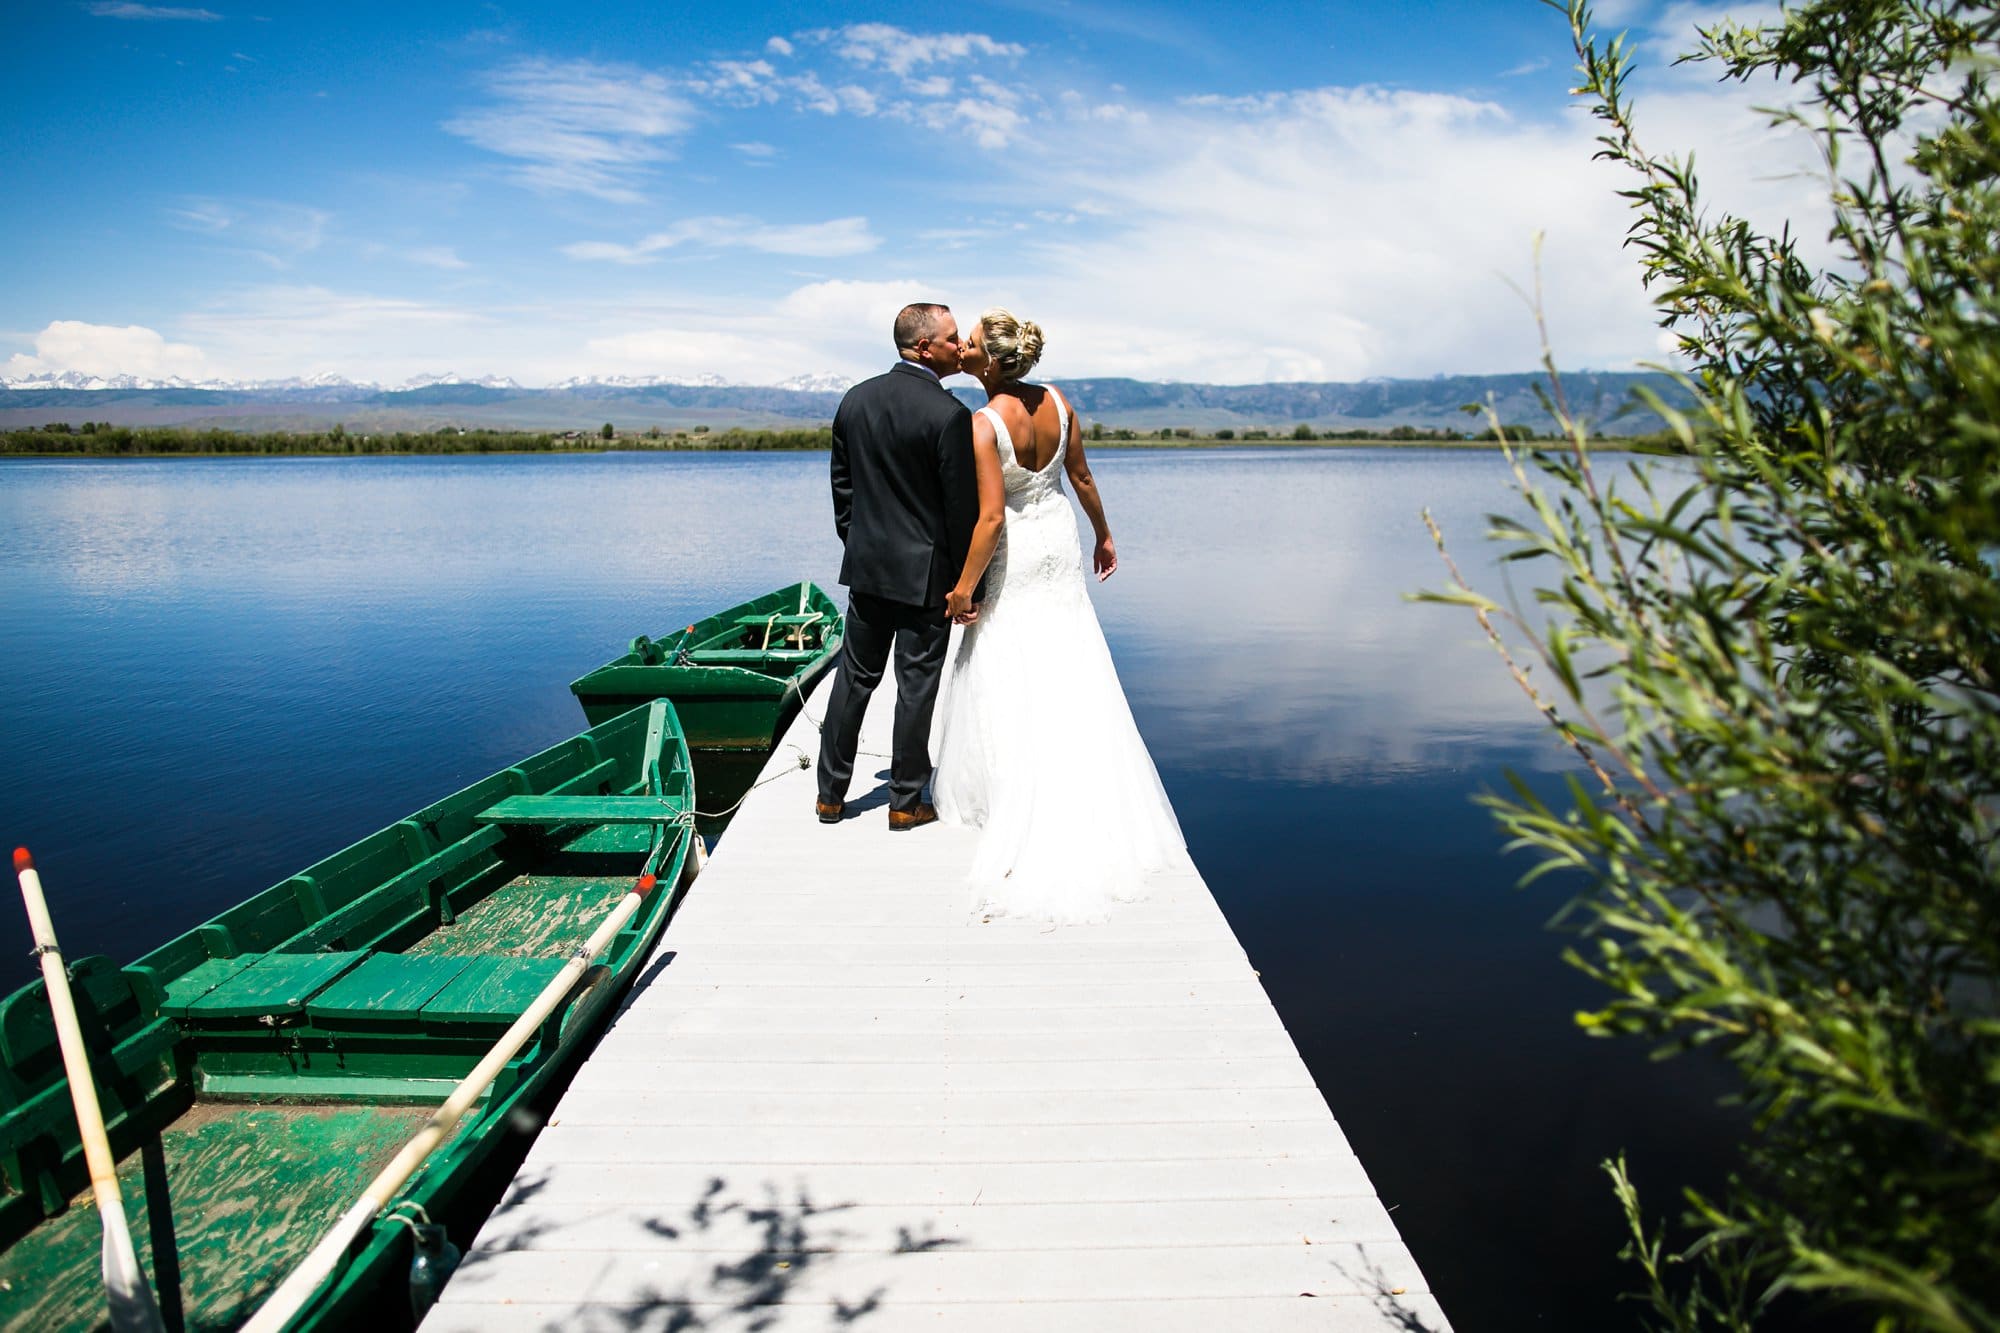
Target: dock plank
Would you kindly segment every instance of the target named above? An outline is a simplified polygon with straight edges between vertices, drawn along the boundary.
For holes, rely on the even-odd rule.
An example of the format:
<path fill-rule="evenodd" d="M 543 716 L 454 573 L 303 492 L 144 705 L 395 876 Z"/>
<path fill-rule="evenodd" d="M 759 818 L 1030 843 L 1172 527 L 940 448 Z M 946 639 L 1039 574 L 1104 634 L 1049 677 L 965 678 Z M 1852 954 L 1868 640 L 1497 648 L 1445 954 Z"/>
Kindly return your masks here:
<path fill-rule="evenodd" d="M 831 827 L 812 820 L 813 777 L 793 751 L 817 752 L 811 697 L 676 918 L 638 989 L 568 1090 L 426 1325 L 430 1329 L 701 1327 L 1019 1330 L 1338 1330 L 1448 1333 L 1445 1318 L 1200 876 L 1162 876 L 1104 925 L 1066 926 L 979 916 L 964 881 L 978 832 L 941 826 L 890 836 L 879 803 Z M 885 751 L 894 685 L 887 680 L 870 707 L 861 748 Z M 866 794 L 886 760 L 864 753 L 854 795 Z"/>

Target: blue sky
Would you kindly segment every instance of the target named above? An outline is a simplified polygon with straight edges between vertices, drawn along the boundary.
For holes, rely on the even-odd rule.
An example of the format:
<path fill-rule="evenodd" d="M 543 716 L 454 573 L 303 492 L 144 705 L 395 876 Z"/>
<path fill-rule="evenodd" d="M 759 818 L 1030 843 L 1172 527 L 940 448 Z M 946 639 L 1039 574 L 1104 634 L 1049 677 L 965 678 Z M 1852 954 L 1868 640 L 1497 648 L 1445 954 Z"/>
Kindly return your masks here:
<path fill-rule="evenodd" d="M 1529 283 L 1538 232 L 1552 336 L 1564 364 L 1619 367 L 1657 354 L 1657 340 L 1622 233 L 1617 173 L 1590 160 L 1590 127 L 1566 96 L 1571 61 L 1562 16 L 1533 1 L 1283 6 L 1042 1 L 925 7 L 420 4 L 28 3 L 13 12 L 0 75 L 11 205 L 0 218 L 0 376 L 75 371 L 242 379 L 333 373 L 393 383 L 420 373 L 504 374 L 533 385 L 572 375 L 707 374 L 760 383 L 811 372 L 863 375 L 887 359 L 887 318 L 905 299 L 942 298 L 964 314 L 1005 302 L 1048 330 L 1048 373 L 1234 382 L 1525 370 L 1538 357 L 1533 322 L 1514 285 Z M 1794 215 L 1809 205 L 1813 181 L 1779 169 L 1738 94 L 1663 65 L 1711 9 L 1617 0 L 1607 17 L 1650 43 L 1642 106 L 1668 142 L 1695 146 L 1752 215 Z"/>

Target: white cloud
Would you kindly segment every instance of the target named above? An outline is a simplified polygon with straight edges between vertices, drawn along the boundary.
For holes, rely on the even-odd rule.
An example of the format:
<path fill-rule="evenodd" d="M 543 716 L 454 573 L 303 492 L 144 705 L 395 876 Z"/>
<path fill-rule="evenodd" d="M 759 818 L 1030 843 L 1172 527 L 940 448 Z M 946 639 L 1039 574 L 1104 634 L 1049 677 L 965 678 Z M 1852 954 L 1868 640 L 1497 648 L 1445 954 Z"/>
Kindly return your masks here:
<path fill-rule="evenodd" d="M 937 284 L 908 279 L 882 281 L 830 280 L 807 284 L 787 294 L 775 309 L 778 317 L 788 323 L 806 326 L 815 339 L 841 327 L 866 331 L 862 340 L 879 351 L 879 357 L 892 356 L 891 327 L 895 316 L 907 303 L 942 300 Z"/>
<path fill-rule="evenodd" d="M 971 123 L 978 144 L 993 150 L 1011 143 L 1025 119 L 1020 94 L 975 72 L 981 62 L 1012 61 L 1025 54 L 1025 47 L 976 33 L 915 33 L 889 24 L 871 23 L 797 33 L 798 42 L 772 37 L 764 49 L 775 58 L 804 60 L 799 42 L 834 56 L 834 70 L 793 65 L 781 69 L 766 59 L 704 61 L 686 80 L 688 90 L 725 105 L 743 107 L 789 101 L 796 109 L 829 116 L 891 117 L 932 129 Z M 927 66 L 965 65 L 980 97 L 957 98 L 958 81 L 942 72 L 923 72 Z"/>
<path fill-rule="evenodd" d="M 444 129 L 482 148 L 522 163 L 511 174 L 515 182 L 540 191 L 581 193 L 620 202 L 635 202 L 648 168 L 669 156 L 669 145 L 692 125 L 693 108 L 662 76 L 629 66 L 531 58 L 494 71 L 487 80 L 496 103 L 461 114 L 444 123 Z"/>
<path fill-rule="evenodd" d="M 1035 125 L 1041 150 L 992 189 L 1020 212 L 989 210 L 988 223 L 1083 214 L 1083 223 L 1032 222 L 1022 241 L 988 238 L 961 262 L 957 289 L 1011 305 L 1050 330 L 1049 373 L 1229 382 L 1512 371 L 1533 367 L 1540 351 L 1533 315 L 1518 289 L 1533 286 L 1534 236 L 1543 232 L 1544 305 L 1559 362 L 1612 368 L 1660 358 L 1655 318 L 1624 237 L 1633 215 L 1617 193 L 1630 179 L 1593 157 L 1596 124 L 1577 112 L 1553 122 L 1523 121 L 1495 103 L 1447 93 L 1358 88 L 1323 88 L 1139 108 L 1144 115 L 1099 120 L 1082 97 L 1063 100 L 1064 115 Z M 1650 143 L 1696 148 L 1717 203 L 1772 229 L 1788 219 L 1805 235 L 1823 234 L 1825 187 L 1807 142 L 1770 131 L 1746 105 L 1761 95 L 1677 77 L 1634 88 Z"/>
<path fill-rule="evenodd" d="M 205 9 L 156 6 L 137 3 L 116 2 L 116 0 L 98 0 L 83 7 L 94 16 L 132 20 L 216 22 L 222 19 L 221 15 Z"/>
<path fill-rule="evenodd" d="M 894 359 L 890 329 L 896 312 L 912 301 L 937 299 L 939 286 L 910 278 L 878 281 L 826 280 L 797 288 L 774 303 L 747 310 L 733 306 L 728 312 L 688 308 L 671 312 L 671 320 L 649 320 L 645 325 L 589 338 L 582 345 L 578 363 L 592 372 L 691 376 L 710 372 L 741 383 L 769 383 L 798 374 L 802 367 L 826 367 L 851 375 L 865 375 L 887 367 Z"/>
<path fill-rule="evenodd" d="M 280 284 L 235 289 L 179 319 L 180 328 L 204 346 L 219 378 L 262 379 L 335 372 L 359 380 L 399 382 L 415 372 L 464 355 L 479 362 L 478 374 L 491 364 L 507 370 L 537 341 L 533 331 L 511 325 L 504 313 L 450 307 L 398 296 L 336 290 L 316 284 Z"/>
<path fill-rule="evenodd" d="M 124 374 L 153 378 L 176 376 L 194 379 L 209 373 L 203 351 L 192 344 L 168 342 L 158 331 L 141 326 L 106 326 L 71 320 L 54 320 L 35 336 L 33 355 L 12 355 L 0 370 L 7 379 L 75 372 L 107 378 Z"/>
<path fill-rule="evenodd" d="M 931 129 L 945 134 L 957 128 L 968 128 L 978 146 L 991 150 L 1004 149 L 1020 131 L 1025 122 L 1023 116 L 1011 107 L 995 102 L 966 97 L 953 104 L 933 103 L 917 109 L 916 118 Z"/>
<path fill-rule="evenodd" d="M 709 62 L 687 81 L 691 91 L 736 105 L 753 105 L 777 100 L 783 84 L 776 69 L 767 61 L 719 60 Z"/>
<path fill-rule="evenodd" d="M 876 249 L 882 241 L 870 229 L 866 218 L 856 216 L 809 224 L 769 225 L 752 218 L 702 217 L 687 219 L 627 246 L 611 242 L 580 242 L 563 247 L 563 253 L 580 260 L 602 260 L 630 264 L 651 262 L 658 254 L 687 244 L 717 248 L 743 248 L 768 253 L 824 258 L 858 255 Z"/>
<path fill-rule="evenodd" d="M 1017 58 L 1025 54 L 1025 48 L 1017 44 L 998 41 L 987 35 L 975 33 L 917 34 L 886 23 L 862 23 L 808 34 L 815 39 L 830 44 L 838 55 L 856 65 L 881 68 L 902 77 L 921 65 L 959 62 L 979 58 Z"/>
<path fill-rule="evenodd" d="M 834 92 L 825 85 L 815 73 L 808 73 L 786 80 L 786 86 L 794 92 L 801 107 L 828 116 L 837 115 L 841 108 L 840 100 Z"/>
<path fill-rule="evenodd" d="M 647 329 L 589 339 L 584 348 L 590 365 L 615 373 L 636 373 L 691 377 L 703 374 L 718 374 L 735 381 L 747 373 L 753 377 L 776 378 L 770 371 L 769 360 L 775 350 L 751 336 L 712 328 L 695 329 Z"/>

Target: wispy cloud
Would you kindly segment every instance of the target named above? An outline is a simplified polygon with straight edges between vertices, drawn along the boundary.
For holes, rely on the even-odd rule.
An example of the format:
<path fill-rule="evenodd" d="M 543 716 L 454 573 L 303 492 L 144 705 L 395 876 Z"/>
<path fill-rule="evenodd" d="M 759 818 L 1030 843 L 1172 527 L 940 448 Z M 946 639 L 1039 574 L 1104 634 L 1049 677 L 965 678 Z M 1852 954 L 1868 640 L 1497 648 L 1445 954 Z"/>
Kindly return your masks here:
<path fill-rule="evenodd" d="M 332 225 L 333 214 L 310 206 L 260 200 L 224 200 L 194 197 L 166 210 L 167 220 L 176 228 L 221 238 L 270 267 L 285 268 L 300 257 L 321 248 Z"/>
<path fill-rule="evenodd" d="M 1539 57 L 1519 63 L 1512 67 L 1500 72 L 1499 77 L 1508 78 L 1524 76 L 1548 68 L 1551 62 L 1547 57 Z"/>
<path fill-rule="evenodd" d="M 502 67 L 487 77 L 494 104 L 459 114 L 442 127 L 477 146 L 520 163 L 510 175 L 516 183 L 541 191 L 581 193 L 619 202 L 636 202 L 642 197 L 639 188 L 651 166 L 670 156 L 670 144 L 691 126 L 694 109 L 663 76 L 629 66 L 531 58 Z"/>
<path fill-rule="evenodd" d="M 772 226 L 751 218 L 703 217 L 688 219 L 627 245 L 609 242 L 578 242 L 562 248 L 571 258 L 631 264 L 650 263 L 661 253 L 686 245 L 714 248 L 742 248 L 769 253 L 822 258 L 844 257 L 870 252 L 882 244 L 863 217 L 848 217 L 820 223 Z"/>
<path fill-rule="evenodd" d="M 471 266 L 457 254 L 454 247 L 447 245 L 437 245 L 413 248 L 402 252 L 404 258 L 413 263 L 425 266 L 454 271 L 467 269 Z"/>
<path fill-rule="evenodd" d="M 83 6 L 93 16 L 131 20 L 216 22 L 224 16 L 206 9 L 158 6 L 126 2 L 122 0 L 93 0 Z"/>

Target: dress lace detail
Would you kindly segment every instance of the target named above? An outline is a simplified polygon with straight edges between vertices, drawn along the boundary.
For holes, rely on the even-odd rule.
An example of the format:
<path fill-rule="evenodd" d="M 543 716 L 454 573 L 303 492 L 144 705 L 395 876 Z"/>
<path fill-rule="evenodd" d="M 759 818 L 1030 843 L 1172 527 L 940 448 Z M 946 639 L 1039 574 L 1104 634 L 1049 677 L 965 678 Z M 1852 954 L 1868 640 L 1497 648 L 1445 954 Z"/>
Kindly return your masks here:
<path fill-rule="evenodd" d="M 987 573 L 987 597 L 976 625 L 955 634 L 937 714 L 935 802 L 944 819 L 985 828 L 970 875 L 979 911 L 1067 922 L 1103 920 L 1114 903 L 1143 897 L 1147 873 L 1187 868 L 1184 838 L 1131 714 L 1089 596 L 1075 515 L 1062 482 L 1068 437 L 1068 406 L 1056 393 L 1061 443 L 1041 470 L 1021 466 L 1004 420 L 991 406 L 979 410 L 993 425 L 1005 492 L 1004 528 Z"/>

